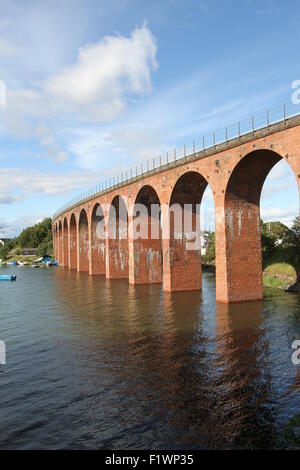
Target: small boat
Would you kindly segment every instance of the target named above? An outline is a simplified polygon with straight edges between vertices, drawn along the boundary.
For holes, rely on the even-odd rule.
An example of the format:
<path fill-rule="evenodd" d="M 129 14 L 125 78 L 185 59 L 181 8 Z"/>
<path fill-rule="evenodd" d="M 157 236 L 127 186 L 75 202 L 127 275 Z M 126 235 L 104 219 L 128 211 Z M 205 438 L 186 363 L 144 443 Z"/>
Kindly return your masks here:
<path fill-rule="evenodd" d="M 0 275 L 0 281 L 16 281 L 17 276 L 15 275 Z"/>

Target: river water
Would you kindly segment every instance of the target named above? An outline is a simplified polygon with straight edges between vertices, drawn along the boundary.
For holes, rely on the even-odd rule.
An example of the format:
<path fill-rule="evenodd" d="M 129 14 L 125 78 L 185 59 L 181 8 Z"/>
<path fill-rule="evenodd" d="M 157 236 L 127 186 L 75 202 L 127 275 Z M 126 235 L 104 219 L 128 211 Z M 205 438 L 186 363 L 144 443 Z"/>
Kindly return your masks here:
<path fill-rule="evenodd" d="M 215 304 L 215 276 L 206 272 L 203 276 L 203 292 L 164 294 L 160 285 L 132 287 L 125 281 L 107 281 L 102 277 L 94 277 L 61 268 L 33 269 L 26 267 L 0 268 L 0 274 L 14 272 L 18 274 L 17 282 L 0 282 L 0 339 L 5 341 L 7 350 L 7 364 L 0 367 L 0 449 L 180 449 L 300 447 L 300 366 L 292 365 L 292 342 L 300 337 L 300 296 L 266 289 L 264 302 L 253 302 L 229 306 Z"/>

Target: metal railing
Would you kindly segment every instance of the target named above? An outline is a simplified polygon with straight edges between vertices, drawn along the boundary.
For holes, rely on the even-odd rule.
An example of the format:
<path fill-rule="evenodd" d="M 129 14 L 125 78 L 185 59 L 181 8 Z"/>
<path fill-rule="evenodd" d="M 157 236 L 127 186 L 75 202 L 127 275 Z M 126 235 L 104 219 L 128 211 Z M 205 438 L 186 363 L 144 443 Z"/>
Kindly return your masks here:
<path fill-rule="evenodd" d="M 176 148 L 133 167 L 97 185 L 76 197 L 61 207 L 53 216 L 53 220 L 66 211 L 88 200 L 105 192 L 114 190 L 117 186 L 129 183 L 139 177 L 144 176 L 153 171 L 159 169 L 163 170 L 172 163 L 182 161 L 187 158 L 192 156 L 196 153 L 203 152 L 204 156 L 206 151 L 216 149 L 216 147 L 229 142 L 234 139 L 253 133 L 258 130 L 269 127 L 270 125 L 286 121 L 288 119 L 300 115 L 300 106 L 290 103 L 278 106 L 251 116 L 227 127 L 204 136 L 200 141 L 193 141 L 192 145 Z"/>

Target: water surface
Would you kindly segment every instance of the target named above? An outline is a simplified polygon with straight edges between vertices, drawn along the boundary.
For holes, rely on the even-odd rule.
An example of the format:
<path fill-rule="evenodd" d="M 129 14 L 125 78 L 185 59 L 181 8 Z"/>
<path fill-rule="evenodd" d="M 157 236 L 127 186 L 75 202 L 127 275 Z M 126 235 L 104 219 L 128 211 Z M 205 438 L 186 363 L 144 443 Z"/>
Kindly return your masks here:
<path fill-rule="evenodd" d="M 7 449 L 179 449 L 300 447 L 300 367 L 292 364 L 292 342 L 300 337 L 300 296 L 270 289 L 265 291 L 265 301 L 232 305 L 215 305 L 215 276 L 206 272 L 203 276 L 203 292 L 165 294 L 159 285 L 132 287 L 125 281 L 107 281 L 102 277 L 94 277 L 61 268 L 37 269 L 26 267 L 0 268 L 0 273 L 17 272 L 18 282 L 0 282 L 0 338 L 7 343 L 7 364 L 0 367 L 0 449 Z"/>

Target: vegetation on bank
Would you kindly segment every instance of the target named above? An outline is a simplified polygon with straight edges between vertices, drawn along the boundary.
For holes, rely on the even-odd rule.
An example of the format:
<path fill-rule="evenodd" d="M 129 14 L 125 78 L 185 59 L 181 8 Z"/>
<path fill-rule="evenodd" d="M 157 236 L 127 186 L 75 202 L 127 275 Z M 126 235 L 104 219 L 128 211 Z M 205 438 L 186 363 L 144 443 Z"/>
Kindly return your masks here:
<path fill-rule="evenodd" d="M 21 253 L 23 248 L 37 248 L 39 257 L 40 256 L 48 255 L 53 256 L 53 250 L 51 218 L 46 218 L 41 222 L 23 230 L 20 235 L 13 240 L 7 242 L 2 246 L 0 244 L 0 258 L 4 261 L 11 259 L 16 259 L 29 258 L 25 256 L 22 257 Z"/>
<path fill-rule="evenodd" d="M 294 221 L 291 228 L 289 228 L 280 222 L 275 222 L 265 223 L 261 221 L 261 236 L 262 246 L 263 268 L 263 284 L 268 287 L 295 290 L 299 290 L 300 268 L 300 250 L 299 237 L 300 233 L 299 226 L 300 221 L 298 216 Z M 201 257 L 204 265 L 214 266 L 215 262 L 215 232 L 209 232 L 206 254 Z"/>

